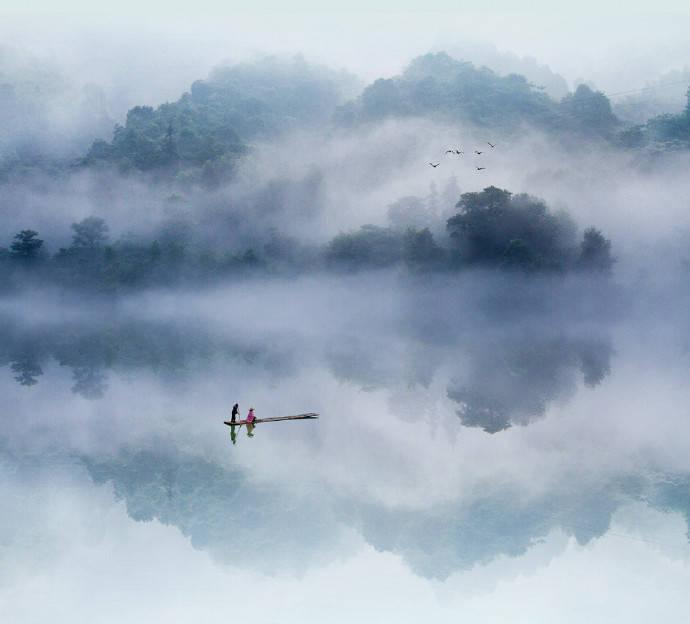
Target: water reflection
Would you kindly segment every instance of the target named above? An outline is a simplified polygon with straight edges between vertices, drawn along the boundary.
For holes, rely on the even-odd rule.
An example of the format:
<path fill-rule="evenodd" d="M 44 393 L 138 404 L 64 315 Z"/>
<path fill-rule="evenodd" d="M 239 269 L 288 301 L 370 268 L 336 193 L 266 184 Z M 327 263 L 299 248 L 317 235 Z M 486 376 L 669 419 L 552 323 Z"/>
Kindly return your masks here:
<path fill-rule="evenodd" d="M 247 423 L 246 425 L 233 425 L 235 424 L 230 425 L 230 431 L 231 441 L 234 447 L 237 443 L 237 439 L 238 433 L 244 426 L 244 429 L 248 438 L 253 438 L 255 434 L 255 425 L 251 423 Z"/>
<path fill-rule="evenodd" d="M 169 324 L 128 319 L 114 319 L 109 321 L 80 324 L 37 325 L 25 326 L 15 318 L 3 318 L 0 324 L 0 365 L 9 364 L 15 380 L 21 385 L 32 386 L 39 383 L 45 364 L 54 362 L 71 370 L 74 393 L 91 400 L 103 399 L 108 389 L 108 370 L 130 371 L 150 371 L 164 378 L 173 380 L 196 374 L 209 364 L 220 359 L 241 361 L 248 367 L 257 366 L 274 371 L 278 375 L 290 375 L 294 369 L 289 359 L 295 355 L 274 341 L 270 348 L 248 340 L 231 340 L 199 324 Z"/>
<path fill-rule="evenodd" d="M 492 340 L 472 346 L 468 370 L 462 378 L 455 379 L 448 388 L 448 397 L 460 405 L 458 414 L 463 424 L 470 427 L 480 427 L 488 433 L 495 433 L 516 425 L 525 425 L 545 415 L 549 402 L 567 397 L 575 391 L 577 373 L 581 374 L 584 384 L 590 388 L 600 384 L 610 372 L 612 349 L 609 340 L 560 336 L 552 337 L 541 334 L 523 335 L 517 337 L 505 336 L 499 341 Z"/>
<path fill-rule="evenodd" d="M 137 521 L 156 520 L 177 526 L 195 547 L 206 550 L 221 561 L 266 566 L 263 556 L 258 557 L 254 546 L 260 544 L 263 554 L 274 553 L 269 560 L 295 569 L 317 555 L 318 550 L 335 545 L 344 528 L 356 529 L 373 548 L 401 556 L 415 573 L 426 578 L 442 580 L 459 571 L 486 564 L 501 556 L 520 557 L 555 530 L 574 537 L 581 546 L 607 534 L 616 511 L 635 500 L 662 511 L 682 513 L 690 530 L 690 474 L 665 475 L 661 480 L 634 474 L 604 482 L 578 483 L 576 477 L 541 496 L 526 500 L 520 492 L 503 487 L 455 503 L 416 510 L 408 510 L 368 503 L 323 488 L 306 496 L 268 484 L 257 485 L 246 471 L 236 466 L 229 470 L 170 448 L 144 451 L 124 451 L 109 460 L 81 459 L 95 483 L 112 483 L 116 497 L 125 501 L 129 516 Z"/>
<path fill-rule="evenodd" d="M 11 369 L 14 374 L 14 378 L 20 385 L 27 386 L 31 386 L 38 383 L 38 378 L 43 374 L 43 370 L 37 361 L 28 354 L 23 355 L 16 355 L 11 362 Z"/>
<path fill-rule="evenodd" d="M 94 490 L 118 501 L 129 524 L 173 527 L 188 543 L 227 567 L 279 575 L 318 575 L 366 547 L 377 557 L 391 556 L 419 579 L 442 581 L 492 565 L 519 569 L 540 544 L 559 534 L 588 549 L 599 539 L 616 534 L 615 517 L 632 504 L 682 518 L 690 528 L 690 470 L 687 463 L 683 384 L 687 372 L 677 373 L 674 358 L 663 353 L 650 363 L 652 349 L 603 325 L 582 328 L 565 322 L 541 324 L 513 318 L 509 323 L 438 322 L 431 332 L 393 318 L 374 325 L 367 316 L 318 331 L 207 326 L 199 322 L 157 322 L 127 317 L 85 324 L 27 325 L 12 319 L 0 326 L 0 383 L 8 404 L 0 445 L 0 488 L 14 483 L 27 492 L 27 508 L 40 512 L 42 487 L 87 500 Z M 236 400 L 268 416 L 310 409 L 323 410 L 323 418 L 307 427 L 287 425 L 224 428 L 223 422 Z M 62 470 L 70 472 L 69 487 L 55 476 Z M 639 396 L 650 397 L 648 410 L 639 408 Z M 631 393 L 630 404 L 621 401 L 621 388 Z M 635 538 L 619 531 L 622 542 Z M 673 397 L 659 410 L 671 388 Z"/>
<path fill-rule="evenodd" d="M 448 372 L 447 397 L 459 405 L 457 413 L 463 425 L 480 428 L 489 433 L 502 431 L 514 425 L 526 425 L 544 416 L 551 402 L 566 399 L 575 393 L 579 376 L 586 387 L 593 388 L 602 383 L 611 372 L 613 350 L 610 339 L 606 334 L 581 336 L 554 332 L 548 327 L 535 331 L 519 330 L 517 336 L 509 331 L 463 334 L 447 337 L 443 344 L 421 342 L 415 337 L 402 335 L 393 343 L 380 339 L 361 340 L 354 337 L 335 341 L 326 354 L 330 369 L 337 377 L 356 384 L 364 390 L 399 386 L 430 388 L 435 378 Z"/>
<path fill-rule="evenodd" d="M 139 523 L 155 519 L 166 525 L 174 525 L 189 539 L 194 547 L 207 551 L 220 561 L 237 565 L 242 564 L 275 572 L 283 568 L 297 571 L 319 557 L 322 550 L 330 550 L 338 541 L 341 530 L 332 510 L 313 496 L 306 497 L 265 483 L 259 485 L 243 467 L 234 465 L 229 469 L 181 451 L 169 445 L 163 444 L 156 448 L 141 450 L 122 449 L 117 456 L 97 459 L 82 456 L 81 461 L 96 484 L 112 484 L 115 497 L 125 502 L 128 515 Z"/>
<path fill-rule="evenodd" d="M 417 331 L 360 335 L 352 334 L 329 336 L 323 345 L 319 340 L 294 342 L 274 336 L 269 344 L 248 340 L 233 340 L 195 325 L 173 325 L 130 321 L 85 327 L 71 326 L 57 330 L 25 330 L 15 324 L 7 323 L 3 325 L 3 341 L 15 380 L 26 387 L 36 384 L 43 373 L 42 364 L 51 359 L 72 370 L 74 393 L 91 400 L 102 399 L 108 389 L 107 370 L 149 370 L 162 377 L 177 378 L 203 373 L 204 367 L 217 360 L 240 360 L 245 366 L 270 370 L 276 379 L 295 375 L 305 366 L 304 351 L 323 357 L 333 375 L 367 390 L 400 386 L 429 388 L 436 379 L 448 375 L 446 396 L 459 405 L 457 413 L 463 425 L 495 433 L 516 425 L 525 425 L 544 416 L 550 403 L 566 399 L 575 392 L 578 374 L 586 386 L 595 387 L 603 382 L 611 370 L 612 346 L 606 334 L 581 336 L 567 333 L 558 328 L 520 329 L 516 334 L 510 330 L 449 334 L 440 345 L 433 332 L 426 341 Z M 253 428 L 246 433 L 253 436 Z"/>

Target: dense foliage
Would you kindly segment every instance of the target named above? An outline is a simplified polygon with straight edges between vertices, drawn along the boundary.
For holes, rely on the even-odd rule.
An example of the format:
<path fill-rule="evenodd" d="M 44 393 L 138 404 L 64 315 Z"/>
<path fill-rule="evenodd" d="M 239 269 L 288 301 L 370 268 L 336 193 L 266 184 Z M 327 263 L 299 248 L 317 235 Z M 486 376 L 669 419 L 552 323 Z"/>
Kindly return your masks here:
<path fill-rule="evenodd" d="M 95 141 L 83 162 L 87 165 L 112 164 L 124 170 L 155 171 L 181 176 L 181 181 L 202 181 L 211 184 L 231 174 L 235 160 L 247 151 L 246 143 L 257 137 L 274 137 L 287 130 L 326 121 L 352 87 L 353 79 L 348 75 L 309 65 L 299 58 L 287 63 L 269 58 L 258 62 L 222 67 L 214 71 L 207 80 L 197 80 L 179 100 L 158 107 L 138 106 L 129 111 L 124 126 L 116 125 L 111 142 Z"/>
<path fill-rule="evenodd" d="M 212 187 L 233 176 L 238 161 L 256 139 L 272 139 L 287 131 L 308 128 L 332 129 L 334 120 L 339 127 L 398 117 L 436 118 L 451 123 L 461 122 L 499 132 L 517 132 L 525 126 L 542 129 L 561 139 L 583 136 L 600 138 L 625 147 L 640 147 L 651 143 L 686 148 L 690 145 L 690 112 L 655 116 L 645 124 L 628 127 L 617 118 L 606 95 L 582 84 L 558 101 L 520 74 L 500 74 L 441 52 L 416 57 L 399 76 L 374 81 L 358 94 L 358 81 L 349 74 L 307 63 L 299 57 L 289 61 L 272 58 L 220 67 L 203 80 L 198 80 L 178 100 L 155 107 L 142 105 L 130 109 L 123 124 L 116 124 L 109 141 L 92 137 L 105 137 L 112 126 L 103 93 L 94 87 L 85 91 L 75 100 L 59 73 L 25 66 L 22 75 L 4 74 L 0 57 L 0 181 L 38 170 L 53 174 L 68 173 L 80 168 L 114 167 L 122 172 L 136 172 L 182 185 L 199 184 Z M 64 122 L 59 113 L 68 110 L 69 123 Z"/>
<path fill-rule="evenodd" d="M 16 235 L 8 248 L 0 248 L 0 283 L 5 289 L 17 287 L 36 279 L 73 288 L 85 288 L 95 292 L 114 293 L 127 289 L 176 284 L 203 284 L 211 280 L 258 271 L 283 274 L 323 269 L 344 272 L 399 266 L 413 273 L 456 270 L 477 267 L 526 272 L 572 270 L 609 274 L 614 263 L 610 241 L 594 228 L 587 229 L 578 245 L 575 225 L 566 213 L 553 214 L 542 201 L 523 194 L 514 195 L 506 190 L 490 187 L 479 193 L 464 193 L 455 207 L 460 210 L 446 222 L 449 245 L 439 243 L 429 227 L 408 227 L 404 230 L 364 224 L 358 231 L 338 234 L 326 246 L 309 248 L 273 230 L 260 249 L 229 249 L 212 247 L 189 236 L 166 232 L 154 240 L 136 239 L 130 236 L 110 243 L 108 226 L 102 218 L 90 217 L 72 225 L 72 244 L 51 256 L 43 251 L 43 242 L 34 230 L 23 230 Z"/>
<path fill-rule="evenodd" d="M 653 145 L 665 149 L 690 149 L 690 88 L 688 88 L 686 105 L 683 111 L 677 114 L 664 114 L 653 117 L 645 123 L 627 128 L 621 135 L 621 142 L 627 147 L 641 147 Z"/>
<path fill-rule="evenodd" d="M 495 187 L 490 187 L 479 193 L 464 193 L 457 205 L 461 212 L 448 220 L 447 226 L 454 245 L 454 256 L 457 263 L 492 265 L 530 270 L 567 268 L 574 260 L 576 244 L 575 235 L 576 227 L 565 213 L 551 214 L 543 202 L 524 194 L 515 195 Z"/>
<path fill-rule="evenodd" d="M 647 139 L 670 143 L 675 143 L 685 148 L 690 147 L 690 87 L 687 93 L 687 103 L 684 111 L 676 115 L 669 114 L 658 116 L 648 121 L 645 127 Z"/>
<path fill-rule="evenodd" d="M 561 133 L 576 132 L 609 137 L 619 124 L 605 95 L 582 85 L 558 102 L 552 99 L 539 88 L 529 83 L 524 76 L 513 74 L 501 76 L 486 67 L 478 68 L 470 63 L 454 59 L 445 53 L 425 54 L 413 60 L 401 75 L 390 79 L 379 79 L 367 87 L 358 99 L 340 108 L 338 117 L 342 123 L 379 120 L 391 116 L 441 117 L 447 120 L 467 122 L 475 125 L 505 130 L 528 124 Z"/>

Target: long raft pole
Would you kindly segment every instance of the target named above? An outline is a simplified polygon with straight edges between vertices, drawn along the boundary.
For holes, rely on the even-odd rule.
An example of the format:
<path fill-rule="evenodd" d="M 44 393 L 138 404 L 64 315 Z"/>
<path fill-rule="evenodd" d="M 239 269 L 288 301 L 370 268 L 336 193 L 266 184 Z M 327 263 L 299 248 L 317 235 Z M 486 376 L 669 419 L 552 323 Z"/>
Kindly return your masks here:
<path fill-rule="evenodd" d="M 259 418 L 255 419 L 252 424 L 293 420 L 318 419 L 319 413 L 307 413 L 303 414 L 278 417 L 262 418 L 264 419 Z M 230 426 L 236 426 L 250 424 L 245 420 L 238 420 L 234 423 L 228 421 L 224 421 L 224 424 Z"/>

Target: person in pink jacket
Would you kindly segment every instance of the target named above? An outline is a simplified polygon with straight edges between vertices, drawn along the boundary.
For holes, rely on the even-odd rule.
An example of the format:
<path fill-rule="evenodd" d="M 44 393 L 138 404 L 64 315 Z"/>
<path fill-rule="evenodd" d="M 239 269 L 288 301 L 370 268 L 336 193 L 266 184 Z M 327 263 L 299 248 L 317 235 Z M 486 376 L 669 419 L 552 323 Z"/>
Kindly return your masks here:
<path fill-rule="evenodd" d="M 246 419 L 247 427 L 247 437 L 253 437 L 254 433 L 253 431 L 255 426 L 254 423 L 255 419 L 254 408 L 250 408 L 250 409 Z"/>

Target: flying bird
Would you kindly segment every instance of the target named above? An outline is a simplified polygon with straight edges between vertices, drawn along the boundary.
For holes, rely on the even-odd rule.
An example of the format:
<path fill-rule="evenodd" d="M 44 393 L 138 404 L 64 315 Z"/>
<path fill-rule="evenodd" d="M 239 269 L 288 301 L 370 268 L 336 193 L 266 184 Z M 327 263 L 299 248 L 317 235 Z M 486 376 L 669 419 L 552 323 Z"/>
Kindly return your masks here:
<path fill-rule="evenodd" d="M 495 145 L 490 142 L 487 142 L 487 143 L 492 149 L 495 148 Z"/>
<path fill-rule="evenodd" d="M 439 163 L 435 163 L 435 164 L 431 162 L 427 163 L 434 168 L 438 167 L 441 164 Z"/>
<path fill-rule="evenodd" d="M 480 155 L 484 152 L 475 150 L 474 153 L 478 155 Z"/>
<path fill-rule="evenodd" d="M 486 167 L 476 167 L 476 170 L 479 171 L 486 169 Z"/>

